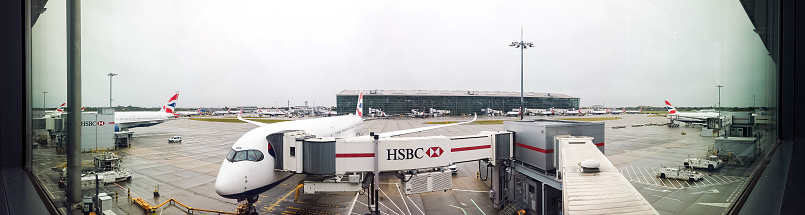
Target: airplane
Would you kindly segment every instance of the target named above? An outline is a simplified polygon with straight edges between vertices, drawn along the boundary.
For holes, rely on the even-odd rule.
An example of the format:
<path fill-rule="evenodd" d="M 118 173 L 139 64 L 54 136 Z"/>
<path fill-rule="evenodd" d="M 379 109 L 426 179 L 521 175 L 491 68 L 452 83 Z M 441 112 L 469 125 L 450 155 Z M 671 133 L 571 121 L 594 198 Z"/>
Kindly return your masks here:
<path fill-rule="evenodd" d="M 569 115 L 575 115 L 582 116 L 586 114 L 580 110 L 580 109 L 578 110 L 572 111 L 568 111 L 564 114 Z"/>
<path fill-rule="evenodd" d="M 203 112 L 204 112 L 200 106 L 199 109 L 196 111 L 180 111 L 176 112 L 181 115 L 179 116 L 188 116 L 199 115 Z"/>
<path fill-rule="evenodd" d="M 214 110 L 213 115 L 222 115 L 234 114 L 238 113 L 236 112 L 231 111 L 231 108 L 229 108 L 225 111 L 215 111 Z"/>
<path fill-rule="evenodd" d="M 642 113 L 642 107 L 640 107 L 639 110 L 635 111 L 634 110 L 626 111 L 627 114 L 637 114 Z"/>
<path fill-rule="evenodd" d="M 161 110 L 156 112 L 145 112 L 141 111 L 135 112 L 115 112 L 115 132 L 123 130 L 128 130 L 129 128 L 140 127 L 147 127 L 162 123 L 170 119 L 176 118 L 179 114 L 174 112 L 177 99 L 178 101 L 178 92 L 170 98 L 166 104 L 162 106 Z"/>
<path fill-rule="evenodd" d="M 359 136 L 363 126 L 363 94 L 362 91 L 359 95 L 355 114 L 290 121 L 268 124 L 244 119 L 238 114 L 239 120 L 259 126 L 241 136 L 232 146 L 224 159 L 217 175 L 214 187 L 217 194 L 223 197 L 240 201 L 247 200 L 250 207 L 256 202 L 260 194 L 276 186 L 291 177 L 294 173 L 279 171 L 272 171 L 275 167 L 275 157 L 276 153 L 267 140 L 269 135 L 288 130 L 301 130 L 317 137 L 332 137 L 341 138 Z M 385 138 L 472 122 L 477 119 L 477 114 L 473 120 L 460 123 L 423 127 L 378 134 L 380 138 Z"/>
<path fill-rule="evenodd" d="M 679 112 L 665 99 L 666 108 L 668 109 L 668 114 L 665 116 L 670 119 L 675 118 L 675 120 L 683 122 L 690 124 L 695 123 L 705 123 L 708 118 L 714 118 L 719 117 L 720 113 L 710 111 L 686 112 Z"/>
<path fill-rule="evenodd" d="M 513 110 L 508 112 L 507 111 L 506 116 L 515 117 L 520 115 L 522 113 L 518 110 L 520 109 L 511 109 Z"/>
<path fill-rule="evenodd" d="M 610 113 L 609 108 L 605 109 L 607 110 L 596 110 L 590 111 L 590 114 L 597 115 L 601 115 Z"/>
<path fill-rule="evenodd" d="M 538 113 L 542 116 L 551 115 L 555 115 L 556 113 L 555 114 L 554 109 L 553 107 L 549 109 L 548 109 L 545 111 L 541 111 Z"/>
<path fill-rule="evenodd" d="M 618 114 L 625 113 L 626 111 L 624 106 L 623 110 L 617 110 L 609 112 L 612 114 Z"/>
<path fill-rule="evenodd" d="M 63 110 L 66 108 L 66 103 L 62 103 L 58 108 L 53 111 L 45 111 L 45 114 L 43 118 L 54 118 L 58 117 L 62 114 L 67 113 Z M 81 111 L 82 113 L 85 109 L 85 107 L 83 107 L 82 106 Z"/>

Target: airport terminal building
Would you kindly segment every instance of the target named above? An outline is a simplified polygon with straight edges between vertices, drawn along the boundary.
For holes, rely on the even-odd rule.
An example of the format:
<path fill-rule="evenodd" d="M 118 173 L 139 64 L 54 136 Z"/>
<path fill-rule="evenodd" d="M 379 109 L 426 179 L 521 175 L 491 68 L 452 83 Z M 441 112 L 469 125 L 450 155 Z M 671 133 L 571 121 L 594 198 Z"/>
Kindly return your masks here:
<path fill-rule="evenodd" d="M 428 112 L 431 108 L 439 110 L 448 110 L 453 115 L 480 113 L 482 109 L 489 108 L 506 112 L 520 107 L 520 92 L 482 91 L 456 90 L 447 91 L 437 90 L 370 90 L 364 92 L 364 112 L 368 113 L 369 108 L 382 110 L 389 115 L 403 115 L 411 113 L 413 109 L 423 112 Z M 531 109 L 546 109 L 551 108 L 564 109 L 579 108 L 579 98 L 557 93 L 544 93 L 526 92 L 524 95 L 525 107 Z M 360 90 L 344 90 L 337 94 L 337 112 L 343 114 L 354 113 Z"/>

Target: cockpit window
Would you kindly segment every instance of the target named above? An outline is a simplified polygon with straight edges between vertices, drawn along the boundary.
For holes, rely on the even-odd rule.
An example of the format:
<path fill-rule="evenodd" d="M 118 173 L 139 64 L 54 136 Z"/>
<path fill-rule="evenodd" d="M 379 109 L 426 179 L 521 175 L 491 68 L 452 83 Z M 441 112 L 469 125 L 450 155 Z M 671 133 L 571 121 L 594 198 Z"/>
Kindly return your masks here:
<path fill-rule="evenodd" d="M 226 159 L 231 162 L 246 161 L 246 160 L 251 161 L 260 161 L 264 159 L 264 155 L 261 151 L 257 150 L 247 150 L 237 151 L 233 149 L 232 149 L 227 156 Z"/>
<path fill-rule="evenodd" d="M 234 157 L 236 153 L 237 152 L 233 149 L 231 149 L 226 158 L 228 161 L 233 162 Z"/>

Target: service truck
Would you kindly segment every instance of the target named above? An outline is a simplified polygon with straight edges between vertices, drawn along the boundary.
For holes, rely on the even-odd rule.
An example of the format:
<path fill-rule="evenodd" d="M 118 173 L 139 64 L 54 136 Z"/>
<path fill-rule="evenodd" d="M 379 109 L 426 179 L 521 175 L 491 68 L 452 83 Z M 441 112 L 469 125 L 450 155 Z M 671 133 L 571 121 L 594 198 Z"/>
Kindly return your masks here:
<path fill-rule="evenodd" d="M 687 168 L 700 168 L 707 169 L 710 171 L 712 171 L 719 168 L 723 165 L 723 163 L 717 156 L 713 155 L 712 155 L 705 159 L 693 158 L 689 158 L 684 160 L 684 166 Z"/>
<path fill-rule="evenodd" d="M 665 178 L 681 180 L 687 180 L 691 182 L 694 182 L 702 179 L 703 178 L 703 174 L 698 172 L 687 169 L 673 168 L 667 168 L 667 167 L 662 169 L 657 173 L 657 177 L 661 178 Z"/>

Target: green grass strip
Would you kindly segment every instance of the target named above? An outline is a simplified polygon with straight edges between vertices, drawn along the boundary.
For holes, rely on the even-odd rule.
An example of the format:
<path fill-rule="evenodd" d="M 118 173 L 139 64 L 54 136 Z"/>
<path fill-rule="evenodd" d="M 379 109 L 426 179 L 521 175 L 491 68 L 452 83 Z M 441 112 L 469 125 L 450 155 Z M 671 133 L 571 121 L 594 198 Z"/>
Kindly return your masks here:
<path fill-rule="evenodd" d="M 623 119 L 619 117 L 600 117 L 598 118 L 561 118 L 561 120 L 565 120 L 580 121 L 599 121 L 612 120 Z"/>
<path fill-rule="evenodd" d="M 194 120 L 200 121 L 215 122 L 220 122 L 239 123 L 246 123 L 246 122 L 238 120 L 237 118 L 198 118 L 194 117 L 189 119 Z M 255 121 L 263 123 L 274 123 L 286 121 L 290 121 L 288 120 L 269 119 L 249 118 L 249 120 Z"/>
<path fill-rule="evenodd" d="M 423 124 L 449 124 L 458 123 L 458 121 L 444 121 L 440 122 L 426 122 Z"/>
<path fill-rule="evenodd" d="M 515 121 L 513 120 L 479 120 L 481 121 L 476 121 L 473 123 L 478 124 L 485 124 L 483 125 L 490 124 L 503 124 L 504 121 Z"/>

